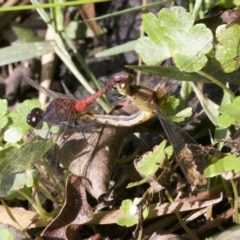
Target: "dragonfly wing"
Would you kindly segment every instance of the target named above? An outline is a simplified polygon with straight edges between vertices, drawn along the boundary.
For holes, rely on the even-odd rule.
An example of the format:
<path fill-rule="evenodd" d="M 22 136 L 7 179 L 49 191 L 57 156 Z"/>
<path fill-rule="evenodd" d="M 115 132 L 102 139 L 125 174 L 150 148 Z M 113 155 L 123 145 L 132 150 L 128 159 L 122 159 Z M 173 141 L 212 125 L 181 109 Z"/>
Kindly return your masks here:
<path fill-rule="evenodd" d="M 57 93 L 46 88 L 41 86 L 35 82 L 31 79 L 26 76 L 23 78 L 33 87 L 39 91 L 45 94 L 49 97 L 56 99 L 57 98 L 67 98 L 67 96 L 65 94 Z"/>
<path fill-rule="evenodd" d="M 26 171 L 32 169 L 34 165 L 39 159 L 43 157 L 46 152 L 53 146 L 53 142 L 51 140 L 47 141 L 43 140 L 34 140 L 24 145 L 20 152 L 16 151 L 10 151 L 14 154 L 8 157 L 10 158 L 5 158 L 5 163 L 1 165 L 0 182 L 0 196 L 5 197 L 18 190 L 23 188 L 25 184 L 26 185 L 31 184 L 27 181 L 33 181 L 27 173 Z M 9 149 L 5 149 L 5 151 L 9 151 Z M 0 154 L 4 154 L 3 150 Z"/>
<path fill-rule="evenodd" d="M 62 163 L 75 175 L 84 177 L 84 184 L 88 192 L 95 198 L 101 201 L 103 196 L 109 192 L 109 185 L 115 163 L 114 159 L 118 157 L 119 151 L 124 138 L 126 137 L 129 132 L 129 128 L 123 128 L 100 125 L 97 130 L 91 125 L 93 122 L 85 127 L 92 129 L 93 131 L 84 130 L 84 135 L 74 129 L 70 130 L 69 135 L 64 137 L 68 138 L 62 145 L 61 142 L 57 158 Z"/>
<path fill-rule="evenodd" d="M 208 187 L 208 183 L 207 179 L 203 175 L 203 171 L 208 165 L 208 156 L 204 157 L 200 155 L 200 151 L 195 151 L 199 146 L 195 140 L 183 129 L 178 126 L 169 119 L 155 103 L 156 113 L 167 136 L 169 141 L 173 147 L 175 156 L 184 174 L 193 187 L 199 190 L 204 190 Z M 194 148 L 193 150 L 193 146 L 197 146 Z"/>

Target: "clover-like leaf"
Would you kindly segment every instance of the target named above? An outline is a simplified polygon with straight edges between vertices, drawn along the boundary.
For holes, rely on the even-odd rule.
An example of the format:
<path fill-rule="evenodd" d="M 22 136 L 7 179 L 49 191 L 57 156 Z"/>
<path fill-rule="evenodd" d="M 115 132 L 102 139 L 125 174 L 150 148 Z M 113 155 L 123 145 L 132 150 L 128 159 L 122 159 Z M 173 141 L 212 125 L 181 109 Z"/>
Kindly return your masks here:
<path fill-rule="evenodd" d="M 124 218 L 119 218 L 117 221 L 117 225 L 118 223 L 121 227 L 122 226 L 130 227 L 137 224 L 138 222 L 138 209 L 137 205 L 140 203 L 141 199 L 142 198 L 136 198 L 132 201 L 128 199 L 123 201 L 121 206 L 120 209 L 124 214 L 128 215 L 128 216 Z M 145 219 L 148 215 L 149 211 L 146 207 L 143 211 L 143 218 Z"/>
<path fill-rule="evenodd" d="M 217 118 L 217 122 L 219 126 L 223 127 L 227 127 L 231 125 L 232 124 L 240 125 L 240 110 L 239 112 L 240 97 L 236 97 L 231 104 L 225 104 L 219 107 L 219 112 L 223 115 L 221 115 Z"/>
<path fill-rule="evenodd" d="M 217 125 L 222 128 L 226 128 L 233 124 L 235 122 L 235 118 L 231 116 L 229 116 L 225 114 L 224 115 L 220 115 L 217 119 Z"/>
<path fill-rule="evenodd" d="M 144 37 L 139 39 L 136 45 L 135 50 L 142 58 L 147 65 L 155 65 L 171 57 L 173 58 L 176 65 L 181 71 L 192 72 L 199 70 L 206 65 L 207 59 L 205 55 L 212 49 L 212 43 L 213 37 L 211 31 L 202 24 L 198 24 L 193 27 L 194 20 L 190 13 L 187 13 L 185 9 L 180 7 L 174 7 L 170 9 L 162 9 L 159 13 L 157 18 L 151 13 L 145 14 L 143 21 L 145 30 L 149 37 Z"/>
<path fill-rule="evenodd" d="M 29 28 L 23 25 L 18 23 L 12 22 L 11 25 L 12 29 L 14 33 L 21 42 L 25 42 L 30 43 L 30 42 L 34 43 L 35 42 L 43 40 L 40 37 L 36 36 L 34 32 Z"/>
<path fill-rule="evenodd" d="M 174 119 L 172 120 L 176 122 L 184 121 L 185 119 L 186 118 L 191 116 L 192 114 L 192 108 L 190 107 L 188 107 L 182 110 L 176 114 Z"/>
<path fill-rule="evenodd" d="M 141 37 L 137 42 L 135 49 L 136 51 L 143 60 L 147 65 L 154 65 L 171 57 L 171 55 L 168 47 L 163 43 L 156 44 L 156 43 L 147 37 Z"/>
<path fill-rule="evenodd" d="M 240 50 L 239 40 L 240 36 L 240 27 L 239 23 L 235 22 L 232 22 L 234 23 L 227 25 L 229 26 L 223 25 L 219 26 L 216 31 L 217 32 L 216 36 L 219 43 L 216 47 L 216 51 L 215 56 L 216 58 L 220 63 L 222 67 L 224 72 L 229 73 L 234 71 L 240 67 L 239 59 L 236 58 L 236 56 L 239 56 Z"/>
<path fill-rule="evenodd" d="M 13 143 L 17 142 L 21 140 L 25 133 L 25 131 L 23 131 L 23 128 L 17 127 L 12 127 L 8 129 L 4 132 L 4 140 L 9 143 Z"/>
<path fill-rule="evenodd" d="M 133 203 L 132 200 L 128 199 L 123 201 L 121 205 L 120 210 L 125 214 L 133 216 L 134 215 L 137 213 L 137 205 L 140 201 L 142 199 L 138 198 L 135 198 Z"/>
<path fill-rule="evenodd" d="M 152 176 L 159 168 L 162 161 L 167 157 L 172 154 L 172 148 L 170 147 L 165 148 L 166 146 L 167 141 L 165 140 L 161 142 L 161 144 L 155 147 L 154 146 L 153 152 L 149 152 L 142 157 L 136 164 L 137 171 L 145 176 Z"/>
<path fill-rule="evenodd" d="M 23 103 L 19 104 L 16 112 L 11 112 L 7 115 L 11 121 L 12 122 L 9 126 L 9 127 L 4 133 L 4 140 L 7 142 L 13 143 L 17 142 L 22 139 L 22 138 L 27 132 L 30 128 L 26 121 L 27 117 L 27 116 L 31 111 L 32 109 L 36 107 L 40 107 L 40 105 L 38 101 L 36 100 L 25 100 Z"/>
<path fill-rule="evenodd" d="M 5 99 L 0 99 L 0 129 L 6 126 L 6 125 L 8 121 L 8 119 L 5 114 L 6 114 L 7 110 L 7 100 Z"/>
<path fill-rule="evenodd" d="M 35 172 L 31 172 L 31 174 L 27 171 L 32 171 L 33 166 L 39 159 L 43 157 L 46 152 L 53 146 L 53 142 L 50 140 L 42 141 L 44 140 L 36 140 L 33 142 L 29 142 L 23 145 L 20 151 L 16 148 L 11 147 L 3 149 L 0 153 L 1 162 L 0 163 L 0 170 L 1 174 L 0 183 L 0 196 L 5 197 L 22 188 L 26 185 L 31 187 L 33 183 L 33 178 L 35 178 Z"/>
<path fill-rule="evenodd" d="M 236 173 L 240 172 L 240 166 L 239 161 L 240 163 L 240 157 L 238 157 L 235 155 L 230 155 L 220 159 L 215 163 L 208 166 L 204 171 L 205 178 L 206 177 L 213 177 L 221 174 L 226 171 L 232 171 L 235 173 Z"/>
<path fill-rule="evenodd" d="M 1 229 L 0 232 L 0 239 L 9 240 L 14 240 L 14 236 L 12 232 L 8 229 Z"/>

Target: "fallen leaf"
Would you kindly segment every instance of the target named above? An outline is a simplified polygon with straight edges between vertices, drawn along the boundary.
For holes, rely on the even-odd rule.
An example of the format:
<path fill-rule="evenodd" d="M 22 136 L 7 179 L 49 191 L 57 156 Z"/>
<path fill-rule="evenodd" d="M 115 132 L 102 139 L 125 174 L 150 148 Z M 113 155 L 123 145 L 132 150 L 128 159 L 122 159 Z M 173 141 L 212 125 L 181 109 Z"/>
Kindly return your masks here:
<path fill-rule="evenodd" d="M 69 240 L 73 238 L 79 226 L 74 225 L 80 225 L 85 223 L 91 220 L 93 215 L 92 209 L 88 203 L 86 198 L 86 194 L 84 186 L 82 182 L 82 178 L 71 174 L 68 177 L 66 185 L 66 191 L 67 191 L 65 203 L 61 211 L 57 217 L 48 225 L 41 235 L 45 240 L 56 239 L 63 239 Z"/>

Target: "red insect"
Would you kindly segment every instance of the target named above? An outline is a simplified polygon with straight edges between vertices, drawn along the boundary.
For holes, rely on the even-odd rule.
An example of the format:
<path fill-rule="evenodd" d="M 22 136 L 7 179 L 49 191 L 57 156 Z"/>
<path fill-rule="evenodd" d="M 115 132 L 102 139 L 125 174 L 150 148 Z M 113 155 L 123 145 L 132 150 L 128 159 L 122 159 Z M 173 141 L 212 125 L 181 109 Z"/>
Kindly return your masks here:
<path fill-rule="evenodd" d="M 86 98 L 79 100 L 73 98 L 69 98 L 65 95 L 56 93 L 41 87 L 29 78 L 26 79 L 29 84 L 48 95 L 55 98 L 48 106 L 45 111 L 35 107 L 27 117 L 27 121 L 34 129 L 41 129 L 45 121 L 49 127 L 56 125 L 61 126 L 63 136 L 70 128 L 70 132 L 84 133 L 84 136 L 87 129 L 91 132 L 90 136 L 92 137 L 94 132 L 91 125 L 87 121 L 87 126 L 80 128 L 78 124 L 84 121 L 77 121 L 84 119 L 88 120 L 91 115 L 88 111 L 89 105 L 95 100 L 110 89 L 117 82 L 124 79 L 130 78 L 131 76 L 125 73 L 119 73 L 112 76 L 106 86 L 104 87 L 96 93 Z M 26 179 L 26 170 L 31 170 L 33 166 L 39 163 L 39 159 L 44 159 L 47 152 L 53 153 L 53 151 L 56 141 L 61 141 L 57 135 L 53 141 L 44 139 L 37 137 L 33 134 L 29 141 L 25 143 L 21 150 L 13 153 L 10 158 L 6 159 L 6 164 L 0 166 L 0 196 L 5 197 L 21 188 L 15 188 L 15 181 L 20 178 L 22 179 Z M 24 180 L 21 184 L 19 181 L 19 186 L 23 186 L 27 184 Z M 81 152 L 80 146 L 76 144 L 77 150 Z M 64 140 L 60 142 L 64 145 Z M 67 157 L 69 157 L 70 153 L 69 151 Z M 93 147 L 90 151 L 94 151 Z"/>
<path fill-rule="evenodd" d="M 90 95 L 90 96 L 83 99 L 78 100 L 69 98 L 63 95 L 65 97 L 58 97 L 51 102 L 44 113 L 40 108 L 34 108 L 28 116 L 27 119 L 27 123 L 31 126 L 38 129 L 42 128 L 42 123 L 45 122 L 49 125 L 57 125 L 62 122 L 66 122 L 73 119 L 81 119 L 87 111 L 89 106 L 98 98 L 105 94 L 112 87 L 118 82 L 123 80 L 127 81 L 128 78 L 132 78 L 132 76 L 124 72 L 120 72 L 112 76 L 109 81 L 104 87 L 94 94 Z M 40 89 L 39 85 L 30 79 L 26 78 L 29 84 L 41 91 L 44 89 Z M 44 90 L 46 91 L 55 97 L 59 95 L 49 90 Z"/>

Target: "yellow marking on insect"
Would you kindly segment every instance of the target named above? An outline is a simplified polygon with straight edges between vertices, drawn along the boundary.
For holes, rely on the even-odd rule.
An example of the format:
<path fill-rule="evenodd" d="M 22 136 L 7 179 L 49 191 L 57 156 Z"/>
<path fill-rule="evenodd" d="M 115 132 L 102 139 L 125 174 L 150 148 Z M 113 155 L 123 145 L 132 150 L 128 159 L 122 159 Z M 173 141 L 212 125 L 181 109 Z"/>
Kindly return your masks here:
<path fill-rule="evenodd" d="M 129 116 L 123 116 L 105 115 L 94 115 L 92 119 L 99 123 L 104 124 L 115 126 L 120 127 L 118 126 L 125 127 L 129 127 L 145 122 L 151 118 L 152 118 L 152 113 L 145 112 L 141 110 L 136 113 Z"/>

